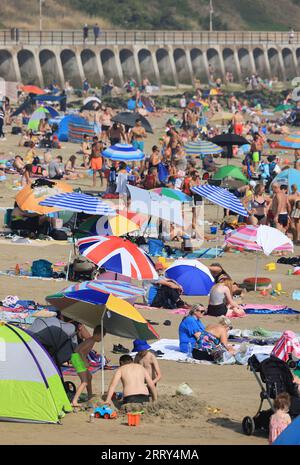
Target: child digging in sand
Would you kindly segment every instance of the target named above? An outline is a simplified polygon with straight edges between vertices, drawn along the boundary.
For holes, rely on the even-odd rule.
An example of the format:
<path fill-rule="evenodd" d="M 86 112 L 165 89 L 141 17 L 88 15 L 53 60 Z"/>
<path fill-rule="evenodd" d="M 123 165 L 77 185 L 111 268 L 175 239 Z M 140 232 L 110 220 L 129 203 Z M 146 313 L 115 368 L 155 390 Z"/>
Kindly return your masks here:
<path fill-rule="evenodd" d="M 155 386 L 161 378 L 161 373 L 159 365 L 157 360 L 154 354 L 148 351 L 151 347 L 146 341 L 142 340 L 135 340 L 133 343 L 133 352 L 137 352 L 137 355 L 135 356 L 134 363 L 137 363 L 143 366 L 149 374 Z"/>
<path fill-rule="evenodd" d="M 85 388 L 87 389 L 88 399 L 89 400 L 93 397 L 92 390 L 92 375 L 88 370 L 89 364 L 87 358 L 88 353 L 92 350 L 95 344 L 96 343 L 101 341 L 101 327 L 100 325 L 94 328 L 93 335 L 80 343 L 71 357 L 71 362 L 77 373 L 80 379 L 81 383 L 78 388 L 72 401 L 72 406 L 75 408 L 80 408 L 80 405 L 78 403 L 79 398 Z M 106 332 L 103 328 L 103 335 L 105 336 Z"/>

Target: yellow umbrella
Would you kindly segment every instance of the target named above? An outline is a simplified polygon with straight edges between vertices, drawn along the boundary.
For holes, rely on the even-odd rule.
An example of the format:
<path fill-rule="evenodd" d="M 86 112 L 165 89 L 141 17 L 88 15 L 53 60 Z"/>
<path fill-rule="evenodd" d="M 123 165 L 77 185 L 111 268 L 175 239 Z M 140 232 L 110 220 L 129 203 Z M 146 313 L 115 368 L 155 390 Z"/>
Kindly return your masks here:
<path fill-rule="evenodd" d="M 73 190 L 72 186 L 62 181 L 54 180 L 45 180 L 39 179 L 32 184 L 26 186 L 17 194 L 16 199 L 17 205 L 24 211 L 29 211 L 37 213 L 42 215 L 54 212 L 61 210 L 60 208 L 51 207 L 47 207 L 39 205 L 39 202 L 51 196 L 56 194 L 68 192 L 72 192 Z"/>
<path fill-rule="evenodd" d="M 211 120 L 209 121 L 214 122 L 231 121 L 234 115 L 232 113 L 226 112 L 218 112 L 209 119 Z"/>
<path fill-rule="evenodd" d="M 147 220 L 146 216 L 135 214 L 130 214 L 129 212 L 130 217 L 128 217 L 128 212 L 117 211 L 118 215 L 113 217 L 103 216 L 99 218 L 94 216 L 90 218 L 85 221 L 80 225 L 79 230 L 76 234 L 77 238 L 81 237 L 85 237 L 87 233 L 91 233 L 94 235 L 99 235 L 120 236 L 136 231 L 140 229 L 142 224 Z"/>

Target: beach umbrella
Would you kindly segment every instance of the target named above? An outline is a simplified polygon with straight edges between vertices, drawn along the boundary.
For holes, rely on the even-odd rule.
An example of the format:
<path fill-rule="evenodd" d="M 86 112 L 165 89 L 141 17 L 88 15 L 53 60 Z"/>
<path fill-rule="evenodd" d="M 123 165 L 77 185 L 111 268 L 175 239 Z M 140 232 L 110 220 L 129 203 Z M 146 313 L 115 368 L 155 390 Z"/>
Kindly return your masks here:
<path fill-rule="evenodd" d="M 94 215 L 116 215 L 116 211 L 101 199 L 93 196 L 77 192 L 72 192 L 70 193 L 65 193 L 59 194 L 49 197 L 41 202 L 40 201 L 40 205 L 49 207 L 53 207 L 57 208 L 61 210 L 65 210 L 80 213 L 84 213 Z"/>
<path fill-rule="evenodd" d="M 24 92 L 33 94 L 40 95 L 46 94 L 46 92 L 37 86 L 31 85 L 25 85 L 21 87 L 21 90 Z"/>
<path fill-rule="evenodd" d="M 210 155 L 219 154 L 223 152 L 223 149 L 217 145 L 213 143 L 212 142 L 199 140 L 200 141 L 190 142 L 184 145 L 184 149 L 187 155 Z"/>
<path fill-rule="evenodd" d="M 115 161 L 125 161 L 123 162 L 139 161 L 143 160 L 145 155 L 142 151 L 134 148 L 131 144 L 118 143 L 111 146 L 104 150 L 101 154 L 106 158 Z"/>
<path fill-rule="evenodd" d="M 288 150 L 296 150 L 300 149 L 300 134 L 292 134 L 279 141 L 278 146 L 278 148 Z"/>
<path fill-rule="evenodd" d="M 98 98 L 97 100 L 94 99 L 89 101 L 81 107 L 80 111 L 88 110 L 89 111 L 99 111 L 101 108 L 101 103 L 98 102 Z"/>
<path fill-rule="evenodd" d="M 54 108 L 50 106 L 46 106 L 44 107 L 47 111 L 48 109 L 49 115 L 53 118 L 59 117 L 59 112 Z"/>
<path fill-rule="evenodd" d="M 272 445 L 277 446 L 285 446 L 300 445 L 300 433 L 299 435 L 300 427 L 300 416 L 298 416 L 285 428 L 272 444 Z"/>
<path fill-rule="evenodd" d="M 288 252 L 293 252 L 293 243 L 287 236 L 277 229 L 275 228 L 263 225 L 258 226 L 249 225 L 243 226 L 231 232 L 224 238 L 227 245 L 234 247 L 252 251 L 261 252 L 268 256 L 274 251 L 279 252 L 283 251 Z M 257 284 L 258 262 L 258 253 L 257 255 L 255 281 L 255 291 Z"/>
<path fill-rule="evenodd" d="M 208 185 L 198 186 L 192 187 L 191 190 L 197 194 L 226 209 L 230 209 L 231 211 L 236 213 L 242 216 L 247 217 L 249 216 L 247 212 L 239 199 L 235 195 L 231 193 L 227 190 L 216 186 L 206 184 Z"/>
<path fill-rule="evenodd" d="M 151 125 L 147 119 L 139 113 L 135 112 L 121 112 L 112 118 L 112 121 L 123 124 L 130 127 L 134 127 L 136 123 L 137 119 L 141 121 L 143 127 L 145 128 L 146 132 L 153 133 L 153 129 L 152 129 Z"/>
<path fill-rule="evenodd" d="M 83 105 L 86 105 L 91 102 L 94 102 L 100 105 L 101 105 L 101 101 L 98 97 L 94 96 L 89 96 L 91 97 L 87 97 L 83 102 Z"/>
<path fill-rule="evenodd" d="M 113 217 L 103 216 L 94 216 L 81 223 L 79 227 L 78 231 L 74 236 L 78 238 L 87 236 L 87 234 L 94 235 L 100 235 L 121 236 L 139 230 L 141 226 L 147 219 L 144 215 L 142 222 L 141 216 L 133 213 L 132 217 L 136 216 L 136 219 L 132 220 L 127 216 L 125 212 L 118 211 L 116 211 L 117 215 Z"/>
<path fill-rule="evenodd" d="M 249 182 L 248 180 L 239 168 L 233 165 L 228 165 L 220 168 L 214 175 L 212 179 L 215 180 L 219 180 L 223 181 L 228 178 L 230 178 L 241 181 L 245 184 L 248 184 Z"/>
<path fill-rule="evenodd" d="M 167 278 L 174 280 L 182 286 L 185 295 L 194 296 L 208 295 L 213 285 L 215 284 L 214 279 L 209 270 L 207 266 L 196 260 L 179 259 L 172 265 L 166 270 L 165 274 Z"/>
<path fill-rule="evenodd" d="M 107 270 L 127 276 L 134 279 L 144 280 L 148 279 L 150 280 L 157 279 L 157 274 L 152 261 L 145 252 L 129 240 L 120 237 L 110 236 L 92 236 L 76 240 L 80 254 L 86 257 L 100 268 L 101 266 Z"/>
<path fill-rule="evenodd" d="M 60 310 L 63 315 L 74 320 L 93 328 L 100 324 L 102 328 L 101 347 L 102 359 L 104 359 L 104 343 L 103 328 L 110 334 L 121 337 L 132 339 L 159 339 L 158 335 L 152 327 L 136 309 L 127 301 L 115 296 L 109 289 L 102 290 L 92 283 L 90 283 L 91 288 L 75 290 L 63 291 L 58 294 L 46 297 L 47 301 Z M 104 391 L 104 362 L 102 365 L 102 394 Z"/>
<path fill-rule="evenodd" d="M 231 133 L 226 133 L 228 134 L 223 134 L 213 137 L 210 141 L 222 147 L 227 147 L 227 151 L 229 159 L 230 158 L 232 158 L 232 147 L 235 145 L 239 146 L 244 145 L 250 143 L 244 137 Z"/>
<path fill-rule="evenodd" d="M 215 114 L 210 118 L 210 122 L 215 123 L 226 121 L 231 121 L 234 115 L 233 114 L 229 112 L 221 111 L 222 112 L 218 112 Z"/>
<path fill-rule="evenodd" d="M 193 198 L 189 196 L 183 192 L 178 190 L 164 187 L 159 187 L 161 188 L 156 188 L 151 190 L 151 192 L 154 192 L 162 196 L 163 196 L 182 202 L 191 202 Z"/>
<path fill-rule="evenodd" d="M 152 191 L 148 191 L 131 185 L 127 185 L 131 197 L 130 204 L 130 210 L 134 212 L 144 214 L 150 217 L 160 218 L 161 219 L 180 226 L 184 226 L 184 223 L 182 215 L 182 202 L 168 198 L 167 198 Z"/>
<path fill-rule="evenodd" d="M 37 131 L 39 127 L 40 121 L 48 118 L 50 114 L 48 110 L 44 107 L 39 107 L 32 115 L 29 120 L 27 128 L 30 129 L 34 131 Z"/>
<path fill-rule="evenodd" d="M 28 211 L 37 213 L 41 215 L 59 211 L 59 208 L 53 207 L 41 206 L 40 202 L 50 196 L 61 193 L 72 192 L 73 190 L 72 186 L 62 181 L 56 180 L 38 179 L 30 185 L 26 185 L 17 195 L 15 200 L 18 206 L 24 211 Z"/>
<path fill-rule="evenodd" d="M 300 171 L 292 168 L 289 168 L 289 169 L 281 171 L 273 180 L 271 184 L 271 188 L 273 183 L 277 183 L 280 185 L 284 185 L 288 186 L 288 189 L 290 193 L 291 191 L 291 187 L 293 184 L 297 185 L 298 190 L 300 190 Z"/>

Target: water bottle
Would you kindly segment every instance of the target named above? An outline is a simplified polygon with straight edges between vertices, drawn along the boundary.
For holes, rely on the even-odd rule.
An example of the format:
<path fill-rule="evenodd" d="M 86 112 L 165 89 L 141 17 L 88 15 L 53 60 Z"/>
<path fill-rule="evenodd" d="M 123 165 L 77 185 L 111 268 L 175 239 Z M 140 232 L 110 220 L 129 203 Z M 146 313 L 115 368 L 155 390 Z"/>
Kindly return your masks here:
<path fill-rule="evenodd" d="M 187 356 L 189 359 L 192 358 L 192 345 L 189 341 L 188 346 L 188 352 Z"/>

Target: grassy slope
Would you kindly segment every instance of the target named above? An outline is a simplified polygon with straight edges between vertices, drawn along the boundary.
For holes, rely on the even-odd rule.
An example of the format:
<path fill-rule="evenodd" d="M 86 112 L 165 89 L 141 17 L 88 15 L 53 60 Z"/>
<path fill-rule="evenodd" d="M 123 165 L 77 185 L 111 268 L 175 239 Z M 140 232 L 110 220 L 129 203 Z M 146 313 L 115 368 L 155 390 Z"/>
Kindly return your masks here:
<path fill-rule="evenodd" d="M 92 24 L 97 21 L 102 27 L 110 27 L 150 29 L 208 29 L 209 21 L 209 0 L 113 0 L 109 2 L 105 0 L 45 0 L 43 6 L 44 28 L 54 29 L 67 28 L 81 28 L 85 22 Z M 231 29 L 240 30 L 244 29 L 263 30 L 286 30 L 292 25 L 296 30 L 300 20 L 300 0 L 213 0 L 214 8 L 214 28 L 219 29 Z M 39 0 L 0 0 L 0 26 L 10 27 L 15 26 L 33 29 L 39 29 Z"/>

